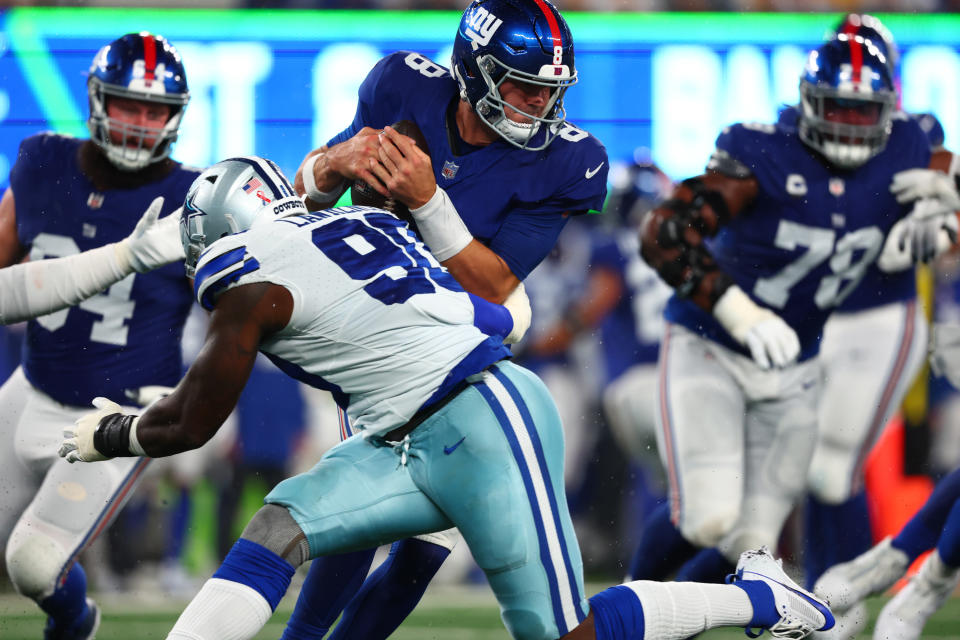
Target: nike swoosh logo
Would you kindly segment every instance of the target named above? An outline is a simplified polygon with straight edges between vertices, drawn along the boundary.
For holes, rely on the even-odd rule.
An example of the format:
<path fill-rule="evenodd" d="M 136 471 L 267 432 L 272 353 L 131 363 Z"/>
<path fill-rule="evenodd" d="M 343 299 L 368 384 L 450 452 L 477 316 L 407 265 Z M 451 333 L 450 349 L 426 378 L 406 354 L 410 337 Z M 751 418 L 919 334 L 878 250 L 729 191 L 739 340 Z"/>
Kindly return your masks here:
<path fill-rule="evenodd" d="M 605 162 L 601 162 L 595 169 L 590 170 L 590 169 L 586 170 L 585 174 L 585 178 L 588 179 L 592 178 L 601 168 Z"/>
<path fill-rule="evenodd" d="M 464 436 L 457 442 L 451 446 L 444 446 L 444 454 L 449 455 L 460 446 L 460 444 L 464 441 L 466 436 Z"/>

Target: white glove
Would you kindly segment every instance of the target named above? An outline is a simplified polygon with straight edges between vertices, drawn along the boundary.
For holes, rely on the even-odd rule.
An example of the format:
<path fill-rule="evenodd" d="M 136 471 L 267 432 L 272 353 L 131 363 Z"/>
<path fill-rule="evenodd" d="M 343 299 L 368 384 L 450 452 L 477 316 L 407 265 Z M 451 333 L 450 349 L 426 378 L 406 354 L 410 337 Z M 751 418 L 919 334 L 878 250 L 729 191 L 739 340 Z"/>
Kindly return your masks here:
<path fill-rule="evenodd" d="M 952 176 L 938 170 L 917 168 L 902 171 L 895 174 L 891 183 L 890 191 L 895 194 L 898 202 L 904 203 L 925 198 L 937 198 L 949 211 L 960 211 L 960 195 L 957 191 L 957 186 Z"/>
<path fill-rule="evenodd" d="M 713 314 L 733 338 L 748 348 L 753 359 L 760 368 L 765 370 L 774 367 L 782 368 L 794 362 L 800 354 L 800 344 L 795 331 L 775 313 L 754 303 L 738 286 L 734 285 L 727 289 L 714 305 Z"/>
<path fill-rule="evenodd" d="M 117 244 L 118 257 L 122 264 L 139 273 L 147 272 L 169 263 L 184 259 L 185 255 L 180 236 L 179 228 L 181 207 L 158 222 L 158 217 L 164 201 L 163 197 L 157 197 L 151 203 L 129 236 Z"/>
<path fill-rule="evenodd" d="M 513 319 L 513 328 L 509 334 L 504 338 L 504 343 L 511 344 L 519 342 L 523 337 L 530 326 L 532 318 L 532 312 L 529 299 L 525 291 L 525 287 L 521 281 L 517 286 L 504 301 L 503 305 L 510 313 Z"/>
<path fill-rule="evenodd" d="M 120 405 L 106 398 L 96 397 L 91 404 L 99 410 L 87 414 L 76 420 L 74 426 L 65 428 L 63 432 L 63 439 L 57 453 L 71 463 L 78 461 L 85 462 L 99 461 L 109 459 L 97 450 L 94 445 L 94 433 L 102 418 L 115 413 L 123 413 Z"/>
<path fill-rule="evenodd" d="M 125 395 L 135 404 L 142 407 L 146 407 L 161 399 L 169 395 L 173 392 L 174 388 L 160 385 L 148 385 L 139 388 L 126 390 Z"/>
<path fill-rule="evenodd" d="M 937 198 L 923 198 L 915 203 L 914 208 L 908 216 L 899 221 L 891 228 L 877 262 L 879 269 L 888 272 L 901 271 L 910 268 L 918 262 L 928 262 L 951 248 L 957 240 L 958 226 L 958 219 L 952 208 L 947 207 Z"/>
<path fill-rule="evenodd" d="M 955 388 L 960 389 L 960 325 L 938 323 L 934 326 L 930 351 L 930 363 L 933 373 L 938 376 L 946 377 Z"/>

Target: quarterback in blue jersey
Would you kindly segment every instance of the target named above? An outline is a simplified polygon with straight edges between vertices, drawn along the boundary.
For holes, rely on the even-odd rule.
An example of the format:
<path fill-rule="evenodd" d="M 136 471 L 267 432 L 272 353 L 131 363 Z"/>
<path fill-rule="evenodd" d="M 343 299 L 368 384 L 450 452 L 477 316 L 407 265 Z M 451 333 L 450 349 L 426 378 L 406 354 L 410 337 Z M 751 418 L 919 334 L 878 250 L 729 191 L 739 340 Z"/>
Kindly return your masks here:
<path fill-rule="evenodd" d="M 504 302 L 551 249 L 568 217 L 603 207 L 608 167 L 605 149 L 597 139 L 566 120 L 563 102 L 565 91 L 577 82 L 573 40 L 565 19 L 548 0 L 474 0 L 464 12 L 457 30 L 449 69 L 415 52 L 401 51 L 382 58 L 363 81 L 354 122 L 325 145 L 307 156 L 294 181 L 299 193 L 307 195 L 310 207 L 329 207 L 353 181 L 361 181 L 410 208 L 416 230 L 431 251 L 466 290 L 493 302 Z M 374 575 L 384 584 L 383 601 L 363 593 L 371 612 L 359 616 L 350 607 L 333 638 L 385 638 L 406 612 L 404 601 L 418 598 L 452 544 L 434 539 L 441 546 L 410 543 L 422 547 L 417 573 L 408 575 L 386 595 L 392 576 Z M 335 582 L 317 577 L 332 560 L 314 563 L 284 640 L 321 637 L 338 615 L 332 604 L 336 593 L 318 586 Z M 388 125 L 405 119 L 414 123 L 426 142 L 426 153 Z M 355 619 L 359 625 L 377 625 L 377 632 L 350 626 Z M 353 574 L 342 566 L 331 567 L 328 573 Z M 366 564 L 354 565 L 352 572 L 364 572 Z"/>
<path fill-rule="evenodd" d="M 645 637 L 678 640 L 716 626 L 747 626 L 770 630 L 774 637 L 800 637 L 833 624 L 827 606 L 794 584 L 766 549 L 744 554 L 731 585 L 636 582 L 609 588 L 587 600 L 583 592 L 582 564 L 563 489 L 563 430 L 551 397 L 535 374 L 509 362 L 501 337 L 511 325 L 506 309 L 465 292 L 399 219 L 382 210 L 355 206 L 308 213 L 273 163 L 252 157 L 226 160 L 205 171 L 190 190 L 182 212 L 182 236 L 198 302 L 213 311 L 204 349 L 176 389 L 137 416 L 106 400 L 65 432 L 59 453 L 71 462 L 96 462 L 115 456 L 164 456 L 202 446 L 232 411 L 260 350 L 287 373 L 317 387 L 331 390 L 360 433 L 328 451 L 313 469 L 276 485 L 215 574 L 185 609 L 167 638 L 179 640 L 245 640 L 258 634 L 283 596 L 298 565 L 313 558 L 458 526 L 500 603 L 502 621 L 517 640 L 625 640 Z M 254 179 L 262 184 L 267 205 L 244 188 Z"/>
<path fill-rule="evenodd" d="M 91 638 L 100 619 L 96 606 L 86 598 L 86 579 L 76 558 L 117 513 L 145 468 L 146 459 L 130 459 L 92 474 L 57 461 L 54 444 L 64 425 L 84 414 L 93 398 L 101 396 L 132 406 L 145 387 L 174 386 L 181 375 L 180 336 L 192 300 L 186 280 L 176 266 L 147 271 L 163 261 L 145 261 L 129 254 L 128 236 L 138 236 L 138 215 L 152 205 L 144 224 L 177 208 L 197 173 L 168 158 L 189 94 L 180 54 L 162 37 L 142 33 L 126 35 L 106 45 L 94 58 L 88 78 L 90 140 L 45 133 L 24 139 L 10 175 L 10 186 L 0 203 L 0 266 L 12 265 L 28 254 L 32 261 L 61 257 L 96 261 L 108 279 L 90 273 L 38 268 L 47 277 L 64 279 L 45 286 L 79 290 L 87 297 L 98 285 L 107 289 L 77 304 L 29 321 L 22 365 L 0 389 L 0 431 L 6 439 L 0 463 L 0 485 L 31 487 L 35 494 L 29 506 L 4 500 L 3 515 L 19 518 L 6 544 L 6 568 L 18 592 L 35 600 L 49 616 L 44 638 Z M 41 286 L 33 279 L 22 292 L 27 295 Z M 63 306 L 67 293 L 55 296 L 55 306 Z M 63 492 L 63 486 L 78 487 L 74 493 Z"/>
<path fill-rule="evenodd" d="M 896 113 L 893 83 L 882 52 L 860 36 L 841 36 L 810 53 L 800 84 L 801 104 L 794 124 L 785 119 L 776 125 L 737 124 L 722 131 L 706 174 L 686 181 L 649 216 L 641 235 L 644 256 L 677 291 L 665 310 L 669 325 L 660 356 L 658 435 L 670 485 L 670 518 L 657 535 L 644 536 L 640 546 L 649 561 L 640 574 L 648 578 L 671 567 L 663 565 L 693 554 L 697 546 L 718 548 L 691 570 L 691 577 L 720 575 L 743 548 L 760 543 L 775 544 L 783 522 L 803 488 L 816 437 L 820 368 L 815 358 L 826 316 L 860 285 L 868 269 L 881 253 L 918 250 L 912 258 L 924 257 L 929 237 L 936 241 L 957 218 L 952 212 L 914 215 L 906 201 L 915 193 L 931 191 L 928 166 L 945 169 L 950 159 L 932 155 L 925 136 L 916 123 Z M 891 231 L 904 242 L 884 243 Z"/>

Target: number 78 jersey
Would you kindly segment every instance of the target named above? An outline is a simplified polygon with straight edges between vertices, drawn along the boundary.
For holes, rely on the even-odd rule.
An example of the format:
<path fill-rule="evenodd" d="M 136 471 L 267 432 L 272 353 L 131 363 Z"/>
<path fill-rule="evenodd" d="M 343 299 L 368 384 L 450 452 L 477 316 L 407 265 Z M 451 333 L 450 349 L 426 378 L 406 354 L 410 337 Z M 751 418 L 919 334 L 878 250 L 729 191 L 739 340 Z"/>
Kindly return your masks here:
<path fill-rule="evenodd" d="M 217 240 L 205 251 L 197 265 L 194 291 L 202 307 L 213 311 L 218 296 L 231 287 L 266 281 L 287 288 L 294 301 L 289 325 L 262 342 L 259 349 L 285 373 L 312 386 L 331 391 L 339 406 L 347 412 L 352 427 L 369 435 L 389 431 L 408 421 L 418 409 L 445 395 L 461 380 L 510 355 L 500 337 L 491 337 L 476 326 L 489 303 L 475 302 L 414 236 L 405 223 L 384 211 L 366 207 L 345 207 L 283 218 L 254 225 L 250 230 Z"/>
<path fill-rule="evenodd" d="M 930 147 L 919 125 L 904 118 L 895 118 L 886 149 L 855 171 L 834 170 L 799 141 L 792 118 L 784 118 L 776 125 L 737 124 L 722 131 L 710 167 L 736 167 L 739 178 L 751 174 L 760 185 L 755 201 L 708 242 L 718 264 L 754 301 L 777 312 L 796 332 L 801 344 L 801 361 L 817 354 L 821 332 L 828 314 L 871 275 L 871 289 L 887 303 L 915 296 L 913 270 L 891 275 L 879 275 L 874 264 L 890 228 L 910 210 L 898 203 L 888 189 L 894 174 L 904 169 L 929 166 Z M 689 301 L 674 296 L 667 305 L 666 318 L 742 353 L 748 354 L 711 316 Z"/>

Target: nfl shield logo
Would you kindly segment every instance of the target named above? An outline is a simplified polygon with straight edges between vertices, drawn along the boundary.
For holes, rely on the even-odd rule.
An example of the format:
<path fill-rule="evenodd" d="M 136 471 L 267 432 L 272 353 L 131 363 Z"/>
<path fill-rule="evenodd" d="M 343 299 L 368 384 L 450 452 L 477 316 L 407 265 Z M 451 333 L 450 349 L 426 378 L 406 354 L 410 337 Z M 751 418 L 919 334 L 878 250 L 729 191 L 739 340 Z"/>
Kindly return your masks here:
<path fill-rule="evenodd" d="M 91 192 L 88 197 L 87 204 L 89 208 L 94 209 L 100 209 L 104 202 L 104 195 L 96 192 Z"/>
<path fill-rule="evenodd" d="M 831 178 L 828 187 L 831 194 L 836 197 L 839 197 L 843 195 L 845 191 L 845 184 L 843 180 L 839 178 Z"/>
<path fill-rule="evenodd" d="M 459 167 L 458 165 L 451 161 L 445 161 L 441 172 L 443 177 L 448 180 L 453 179 L 458 171 Z"/>

